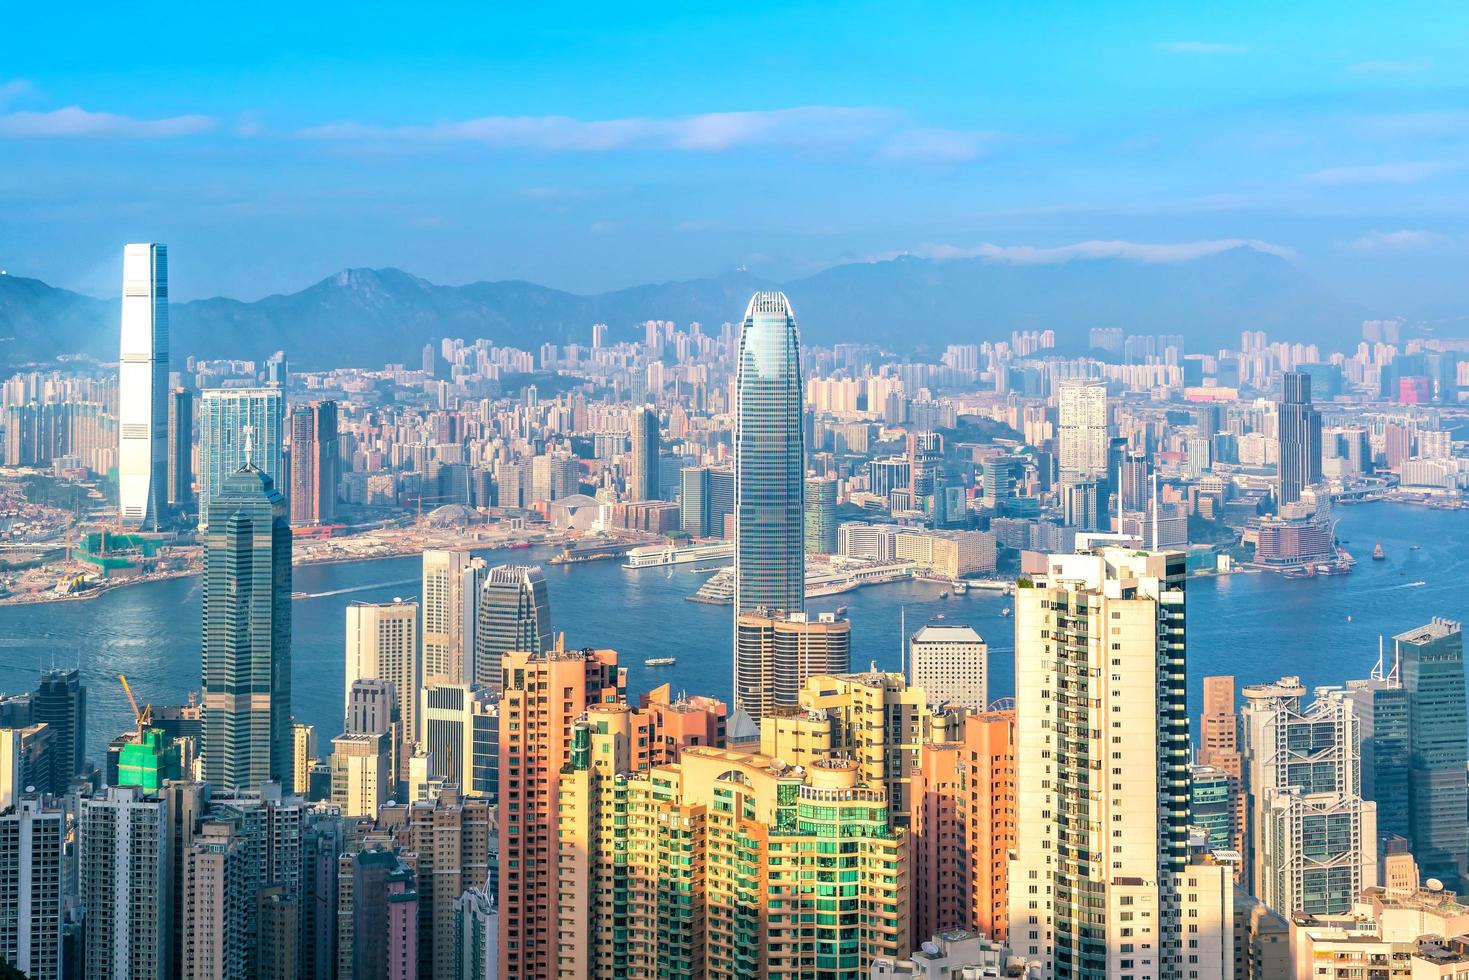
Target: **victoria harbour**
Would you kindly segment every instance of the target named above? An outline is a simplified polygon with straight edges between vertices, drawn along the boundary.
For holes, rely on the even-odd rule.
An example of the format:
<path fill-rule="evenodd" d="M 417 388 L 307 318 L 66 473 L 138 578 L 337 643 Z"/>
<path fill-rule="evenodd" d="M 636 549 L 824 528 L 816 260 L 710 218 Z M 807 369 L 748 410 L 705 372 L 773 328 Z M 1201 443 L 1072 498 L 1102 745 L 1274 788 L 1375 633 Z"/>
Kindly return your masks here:
<path fill-rule="evenodd" d="M 1465 615 L 1462 515 L 1392 503 L 1339 508 L 1338 534 L 1360 560 L 1351 575 L 1292 581 L 1264 573 L 1192 578 L 1188 586 L 1188 653 L 1191 713 L 1196 713 L 1202 676 L 1233 673 L 1243 685 L 1297 674 L 1308 688 L 1366 675 L 1375 661 L 1379 635 L 1389 637 L 1437 616 L 1460 619 Z M 43 665 L 79 665 L 89 689 L 89 757 L 100 758 L 108 741 L 128 727 L 132 714 L 115 675 L 125 673 L 142 700 L 175 705 L 199 687 L 200 578 L 193 577 L 115 589 L 91 600 L 0 608 L 0 642 L 11 651 L 0 671 L 0 689 L 21 689 Z M 667 682 L 674 689 L 728 697 L 731 681 L 729 608 L 686 601 L 705 576 L 687 569 L 627 571 L 616 561 L 544 566 L 550 588 L 554 629 L 565 633 L 567 645 L 615 648 L 628 671 L 630 696 Z M 415 556 L 374 561 L 298 566 L 294 571 L 293 634 L 293 702 L 296 716 L 330 738 L 340 727 L 344 680 L 342 642 L 344 609 L 352 601 L 382 602 L 419 593 L 419 560 Z M 944 599 L 939 584 L 906 582 L 872 587 L 811 602 L 815 613 L 846 605 L 853 623 L 852 669 L 898 670 L 903 621 L 909 632 L 939 616 L 974 626 L 989 644 L 989 699 L 1013 697 L 1013 624 L 1003 613 L 1010 599 L 981 589 Z M 546 561 L 550 549 L 485 553 L 494 562 Z M 1367 556 L 1380 539 L 1388 560 L 1373 563 Z M 676 657 L 671 667 L 644 667 L 644 659 Z"/>

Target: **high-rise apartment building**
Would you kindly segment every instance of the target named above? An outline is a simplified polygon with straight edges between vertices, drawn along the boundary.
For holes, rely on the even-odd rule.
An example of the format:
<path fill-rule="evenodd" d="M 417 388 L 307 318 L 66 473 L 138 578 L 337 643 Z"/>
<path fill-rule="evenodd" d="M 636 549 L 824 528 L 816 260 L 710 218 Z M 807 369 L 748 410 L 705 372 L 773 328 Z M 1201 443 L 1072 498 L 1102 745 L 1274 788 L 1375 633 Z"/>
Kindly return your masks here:
<path fill-rule="evenodd" d="M 398 853 L 389 848 L 371 847 L 360 852 L 351 858 L 351 905 L 352 937 L 350 963 L 352 980 L 417 980 L 419 904 L 415 874 Z"/>
<path fill-rule="evenodd" d="M 637 501 L 660 499 L 660 482 L 659 463 L 661 448 L 657 411 L 653 407 L 644 405 L 633 408 L 631 419 L 631 466 L 627 479 L 628 500 Z"/>
<path fill-rule="evenodd" d="M 795 319 L 784 293 L 760 292 L 751 297 L 739 339 L 736 385 L 735 458 L 735 618 L 756 608 L 797 614 L 805 609 L 804 498 L 804 437 L 799 337 Z M 737 661 L 733 710 L 750 710 L 744 702 L 752 687 L 749 681 L 742 683 Z"/>
<path fill-rule="evenodd" d="M 908 682 L 926 692 L 930 704 L 965 708 L 972 711 L 983 711 L 987 705 L 987 644 L 971 626 L 957 624 L 933 623 L 921 628 L 912 635 L 908 642 Z M 924 935 L 934 935 L 938 930 L 924 930 Z"/>
<path fill-rule="evenodd" d="M 772 610 L 756 609 L 737 616 L 735 642 L 735 701 L 751 719 L 758 722 L 778 705 L 796 705 L 799 691 L 809 676 L 844 673 L 850 669 L 851 625 L 847 619 L 831 613 L 809 616 L 803 612 L 788 613 Z"/>
<path fill-rule="evenodd" d="M 804 547 L 807 554 L 831 555 L 837 553 L 837 522 L 836 517 L 837 495 L 836 479 L 809 477 L 805 483 Z"/>
<path fill-rule="evenodd" d="M 494 895 L 484 888 L 469 888 L 455 900 L 454 939 L 455 968 L 453 976 L 457 980 L 499 980 L 498 929 L 498 913 Z"/>
<path fill-rule="evenodd" d="M 182 906 L 184 923 L 181 977 L 185 980 L 245 980 L 253 975 L 248 971 L 253 944 L 251 907 L 255 899 L 251 887 L 259 870 L 252 866 L 256 856 L 229 820 L 205 820 L 183 854 L 182 892 L 176 897 Z"/>
<path fill-rule="evenodd" d="M 1469 733 L 1466 729 L 1465 680 L 1462 631 L 1458 622 L 1437 618 L 1426 625 L 1393 637 L 1403 688 L 1407 693 L 1411 722 L 1409 783 L 1410 835 L 1413 853 L 1425 878 L 1437 878 L 1455 892 L 1469 870 L 1469 819 L 1466 815 L 1466 748 L 1469 744 Z"/>
<path fill-rule="evenodd" d="M 1243 756 L 1240 750 L 1240 721 L 1237 709 L 1235 677 L 1226 675 L 1204 677 L 1203 682 L 1203 704 L 1196 762 L 1223 774 L 1228 780 L 1228 796 L 1232 811 L 1229 842 L 1222 847 L 1237 852 L 1243 857 L 1247 843 L 1245 836 L 1247 822 Z M 1217 849 L 1221 846 L 1211 833 L 1211 842 Z M 1220 791 L 1218 786 L 1212 786 L 1211 793 L 1217 795 Z"/>
<path fill-rule="evenodd" d="M 86 690 L 78 668 L 67 669 L 54 667 L 41 673 L 37 689 L 31 697 L 31 720 L 37 724 L 45 724 L 51 733 L 50 758 L 50 782 L 36 788 L 56 795 L 66 794 L 71 780 L 84 769 L 87 732 L 86 709 Z"/>
<path fill-rule="evenodd" d="M 540 567 L 504 565 L 492 567 L 485 572 L 479 596 L 472 677 L 470 683 L 496 690 L 502 689 L 501 659 L 506 652 L 515 651 L 537 654 L 550 650 L 552 646 L 552 631 L 548 587 Z"/>
<path fill-rule="evenodd" d="M 419 604 L 413 601 L 396 600 L 382 603 L 354 602 L 346 608 L 346 670 L 344 691 L 349 698 L 354 682 L 360 679 L 384 681 L 391 684 L 396 698 L 400 728 L 398 736 L 399 744 L 414 741 L 418 736 L 418 696 L 423 683 L 423 667 L 419 643 Z M 344 709 L 351 707 L 349 699 L 344 705 Z"/>
<path fill-rule="evenodd" d="M 63 897 L 68 889 L 66 844 L 68 837 L 67 816 L 64 810 L 47 808 L 37 796 L 28 794 L 0 816 L 0 906 L 6 913 L 0 916 L 0 959 L 32 980 L 61 980 Z"/>
<path fill-rule="evenodd" d="M 169 330 L 167 252 L 165 245 L 143 243 L 124 246 L 118 391 L 118 483 L 120 524 L 157 531 L 167 514 Z"/>
<path fill-rule="evenodd" d="M 588 884 L 561 876 L 557 856 L 575 843 L 565 838 L 561 785 L 572 764 L 572 725 L 590 705 L 625 701 L 626 671 L 618 666 L 615 650 L 566 650 L 559 646 L 538 652 L 514 651 L 504 655 L 504 691 L 500 706 L 500 795 L 498 828 L 500 933 L 499 942 L 505 975 L 535 980 L 548 980 L 558 974 L 557 960 L 567 941 L 556 928 L 556 917 L 574 891 Z"/>
<path fill-rule="evenodd" d="M 169 915 L 173 900 L 170 867 L 170 829 L 167 799 L 147 797 L 140 787 L 110 787 L 104 796 L 81 800 L 78 821 L 78 884 L 80 900 L 86 911 L 83 975 L 90 980 L 166 980 L 170 977 L 172 929 Z"/>
<path fill-rule="evenodd" d="M 167 497 L 169 505 L 176 508 L 187 506 L 193 502 L 193 393 L 189 388 L 179 387 L 168 393 L 167 468 Z"/>
<path fill-rule="evenodd" d="M 953 929 L 975 930 L 998 941 L 1005 940 L 1008 915 L 1008 852 L 1015 846 L 1016 822 L 1015 711 L 964 714 L 959 739 L 923 743 L 911 783 L 912 809 L 911 884 L 913 947 L 919 947 L 926 937 Z"/>
<path fill-rule="evenodd" d="M 1252 861 L 1251 893 L 1285 916 L 1347 913 L 1362 890 L 1376 883 L 1376 805 L 1362 799 L 1358 702 L 1341 688 L 1319 688 L 1311 705 L 1300 705 L 1305 692 L 1297 677 L 1285 677 L 1275 683 L 1244 687 L 1243 723 Z"/>
<path fill-rule="evenodd" d="M 467 672 L 473 664 L 474 637 L 477 627 L 478 602 L 486 572 L 486 562 L 465 552 L 427 549 L 422 554 L 422 582 L 423 682 L 425 686 L 438 683 L 468 683 L 471 679 Z"/>
<path fill-rule="evenodd" d="M 392 796 L 396 774 L 393 762 L 395 755 L 390 732 L 372 733 L 345 733 L 333 739 L 330 776 L 331 784 L 331 800 L 345 817 L 374 817 L 384 803 Z"/>
<path fill-rule="evenodd" d="M 1131 976 L 1140 980 L 1184 976 L 1183 874 L 1187 866 L 1188 745 L 1185 693 L 1184 555 L 1105 547 L 1090 553 L 1046 556 L 1044 573 L 1021 580 L 1016 591 L 1017 828 L 1014 858 L 1009 864 L 1009 938 L 1017 953 L 1042 964 L 1043 975 L 1071 980 Z"/>
<path fill-rule="evenodd" d="M 228 477 L 205 504 L 208 530 L 204 537 L 202 644 L 203 772 L 218 795 L 255 790 L 265 783 L 291 779 L 292 750 L 291 689 L 291 535 L 286 502 L 270 475 L 250 464 Z"/>
<path fill-rule="evenodd" d="M 1278 407 L 1279 472 L 1279 504 L 1284 505 L 1300 501 L 1304 487 L 1320 482 L 1322 477 L 1322 422 L 1320 413 L 1313 407 L 1311 395 L 1311 375 L 1300 372 L 1286 372 L 1283 376 L 1282 400 Z"/>
<path fill-rule="evenodd" d="M 324 401 L 296 407 L 290 414 L 289 423 L 290 447 L 290 511 L 292 524 L 298 526 L 329 524 L 335 520 L 339 471 L 338 407 L 335 401 Z"/>
<path fill-rule="evenodd" d="M 292 777 L 287 787 L 289 792 L 303 796 L 309 791 L 310 771 L 317 758 L 318 742 L 315 726 L 296 722 L 292 726 Z"/>
<path fill-rule="evenodd" d="M 1102 478 L 1107 478 L 1108 452 L 1107 392 L 1106 385 L 1071 382 L 1061 384 L 1058 389 L 1059 441 L 1059 468 L 1063 482 Z"/>
<path fill-rule="evenodd" d="M 283 392 L 277 388 L 247 388 L 243 389 L 210 389 L 202 392 L 199 422 L 199 502 L 201 518 L 201 531 L 207 529 L 209 504 L 232 475 L 248 464 L 265 473 L 285 493 L 284 431 L 285 419 Z"/>

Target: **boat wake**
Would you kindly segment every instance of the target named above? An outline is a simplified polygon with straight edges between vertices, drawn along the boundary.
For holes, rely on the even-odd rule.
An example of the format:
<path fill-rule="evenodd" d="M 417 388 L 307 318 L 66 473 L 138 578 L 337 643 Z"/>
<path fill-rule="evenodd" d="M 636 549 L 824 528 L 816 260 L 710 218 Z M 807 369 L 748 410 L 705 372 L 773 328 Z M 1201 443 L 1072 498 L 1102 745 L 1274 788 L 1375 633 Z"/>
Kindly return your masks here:
<path fill-rule="evenodd" d="M 334 596 L 364 591 L 386 588 L 394 586 L 420 583 L 420 578 L 409 579 L 362 585 L 316 593 L 296 592 L 292 593 L 292 599 L 311 599 Z"/>

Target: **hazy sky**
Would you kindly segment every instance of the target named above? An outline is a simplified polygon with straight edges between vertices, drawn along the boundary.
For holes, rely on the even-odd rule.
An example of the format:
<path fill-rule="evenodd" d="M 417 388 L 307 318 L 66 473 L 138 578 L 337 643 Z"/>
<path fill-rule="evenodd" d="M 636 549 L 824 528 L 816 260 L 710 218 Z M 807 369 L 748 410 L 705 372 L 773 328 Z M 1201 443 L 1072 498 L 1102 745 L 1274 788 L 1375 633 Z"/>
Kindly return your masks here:
<path fill-rule="evenodd" d="M 1258 240 L 1291 255 L 1343 296 L 1370 301 L 1385 315 L 1469 300 L 1469 6 L 1460 2 L 1209 5 L 1114 3 L 825 4 L 744 2 L 737 4 L 482 4 L 244 4 L 11 4 L 0 25 L 0 268 L 98 294 L 115 292 L 124 240 L 167 241 L 176 299 L 225 293 L 246 298 L 300 288 L 344 266 L 398 266 L 441 283 L 519 277 L 581 291 L 710 274 L 740 265 L 780 278 L 907 250 L 1063 260 L 1077 251 L 1030 252 L 1101 240 L 1171 247 L 1156 251 L 1109 247 L 1152 260 L 1190 254 L 1212 240 Z"/>

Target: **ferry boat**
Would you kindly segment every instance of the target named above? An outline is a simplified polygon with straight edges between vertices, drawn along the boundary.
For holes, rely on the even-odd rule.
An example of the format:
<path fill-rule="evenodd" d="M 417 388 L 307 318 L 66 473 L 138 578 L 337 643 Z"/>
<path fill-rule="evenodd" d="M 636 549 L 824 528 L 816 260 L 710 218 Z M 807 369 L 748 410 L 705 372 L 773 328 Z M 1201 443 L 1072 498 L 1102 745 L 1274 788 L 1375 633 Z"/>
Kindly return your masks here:
<path fill-rule="evenodd" d="M 644 660 L 644 665 L 650 667 L 671 666 L 676 664 L 676 658 L 672 657 L 661 657 L 659 658 L 649 658 Z"/>
<path fill-rule="evenodd" d="M 951 584 L 951 588 L 954 595 L 958 596 L 965 595 L 969 588 L 969 583 L 961 579 L 956 579 Z"/>
<path fill-rule="evenodd" d="M 635 548 L 628 552 L 623 568 L 633 570 L 644 568 L 695 563 L 712 560 L 733 558 L 734 546 L 730 543 L 714 543 L 680 547 L 673 545 L 652 545 Z"/>

